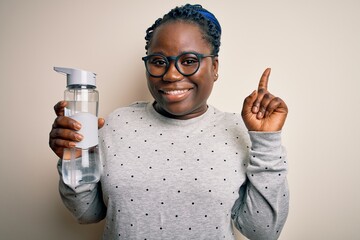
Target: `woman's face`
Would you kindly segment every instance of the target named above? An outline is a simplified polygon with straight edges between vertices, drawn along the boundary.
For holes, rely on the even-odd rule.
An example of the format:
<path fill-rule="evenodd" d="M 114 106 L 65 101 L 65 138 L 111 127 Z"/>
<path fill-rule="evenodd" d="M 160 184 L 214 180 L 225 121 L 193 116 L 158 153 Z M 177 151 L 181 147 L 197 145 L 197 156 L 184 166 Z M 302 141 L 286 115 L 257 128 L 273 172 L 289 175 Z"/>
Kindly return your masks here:
<path fill-rule="evenodd" d="M 176 69 L 174 61 L 170 61 L 170 65 L 164 76 L 160 77 L 152 77 L 147 73 L 148 86 L 151 93 L 155 100 L 155 109 L 160 113 L 168 117 L 180 119 L 190 119 L 201 115 L 207 111 L 207 100 L 210 95 L 214 83 L 217 79 L 218 63 L 218 58 L 205 57 L 200 60 L 200 67 L 196 73 L 190 76 L 184 76 Z M 206 55 L 211 54 L 211 48 L 209 44 L 204 38 L 199 26 L 194 24 L 177 21 L 163 24 L 156 29 L 151 40 L 150 46 L 148 50 L 148 54 L 160 53 L 165 56 L 177 56 L 184 52 L 194 52 Z"/>

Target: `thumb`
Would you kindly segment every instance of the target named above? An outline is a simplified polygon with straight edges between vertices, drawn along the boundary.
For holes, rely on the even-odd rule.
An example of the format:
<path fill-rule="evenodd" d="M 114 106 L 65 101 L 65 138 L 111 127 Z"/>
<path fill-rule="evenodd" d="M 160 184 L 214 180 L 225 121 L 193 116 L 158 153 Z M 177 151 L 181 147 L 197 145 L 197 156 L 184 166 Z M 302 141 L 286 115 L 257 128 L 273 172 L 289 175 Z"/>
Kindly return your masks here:
<path fill-rule="evenodd" d="M 242 115 L 244 116 L 250 113 L 252 113 L 252 108 L 255 101 L 257 97 L 257 92 L 255 89 L 249 96 L 244 99 L 243 107 L 242 111 Z"/>

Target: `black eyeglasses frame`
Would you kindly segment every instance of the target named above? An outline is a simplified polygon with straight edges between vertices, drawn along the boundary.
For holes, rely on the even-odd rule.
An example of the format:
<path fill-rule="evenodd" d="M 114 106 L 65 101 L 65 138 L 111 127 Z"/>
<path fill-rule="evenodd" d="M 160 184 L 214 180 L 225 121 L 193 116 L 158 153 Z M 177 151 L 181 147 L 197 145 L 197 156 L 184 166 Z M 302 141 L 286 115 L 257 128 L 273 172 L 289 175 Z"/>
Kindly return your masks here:
<path fill-rule="evenodd" d="M 203 54 L 195 52 L 184 52 L 176 56 L 165 56 L 162 54 L 158 53 L 152 54 L 142 57 L 142 59 L 144 62 L 147 73 L 151 76 L 157 78 L 163 77 L 167 72 L 170 66 L 170 61 L 174 61 L 175 66 L 178 72 L 182 74 L 184 76 L 189 76 L 193 75 L 198 71 L 200 67 L 200 63 L 203 58 L 210 57 L 216 57 L 219 55 L 209 54 Z M 189 74 L 184 74 L 180 69 L 178 65 L 178 61 L 183 55 L 187 55 L 185 54 L 193 54 L 198 58 L 199 62 L 199 63 L 196 69 L 193 73 Z M 151 74 L 146 63 L 149 58 L 155 56 L 159 56 L 163 58 L 166 62 L 166 68 L 163 74 L 159 75 L 157 75 Z"/>

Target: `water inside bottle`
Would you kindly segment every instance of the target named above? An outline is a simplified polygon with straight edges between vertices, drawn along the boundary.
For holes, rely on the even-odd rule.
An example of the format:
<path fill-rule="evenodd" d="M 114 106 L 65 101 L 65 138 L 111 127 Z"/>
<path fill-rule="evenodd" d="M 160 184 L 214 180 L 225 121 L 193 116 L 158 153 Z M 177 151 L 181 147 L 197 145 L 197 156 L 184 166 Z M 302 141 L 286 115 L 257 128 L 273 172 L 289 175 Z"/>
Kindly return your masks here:
<path fill-rule="evenodd" d="M 98 107 L 98 102 L 96 101 L 92 101 L 88 100 L 86 101 L 82 101 L 76 100 L 78 101 L 65 100 L 67 101 L 67 105 L 65 109 L 65 116 L 71 116 L 77 113 L 83 112 L 87 112 L 97 115 Z"/>
<path fill-rule="evenodd" d="M 70 186 L 75 187 L 84 184 L 91 183 L 95 183 L 99 181 L 100 177 L 100 168 L 99 151 L 98 146 L 96 146 L 86 149 L 78 149 L 74 148 L 70 149 L 65 149 L 64 155 L 71 156 L 69 160 L 63 159 L 62 164 L 62 176 L 64 183 Z M 79 154 L 81 151 L 81 156 L 75 156 L 75 154 Z"/>

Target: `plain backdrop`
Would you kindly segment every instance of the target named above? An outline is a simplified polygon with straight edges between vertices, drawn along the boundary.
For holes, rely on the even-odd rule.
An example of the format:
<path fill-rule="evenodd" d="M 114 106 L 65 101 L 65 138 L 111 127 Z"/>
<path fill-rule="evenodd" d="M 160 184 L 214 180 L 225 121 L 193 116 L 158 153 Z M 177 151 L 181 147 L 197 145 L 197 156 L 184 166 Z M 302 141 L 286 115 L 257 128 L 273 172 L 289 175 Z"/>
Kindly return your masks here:
<path fill-rule="evenodd" d="M 360 0 L 304 0 L 300 1 L 278 0 L 225 0 L 197 1 L 217 16 L 223 28 L 222 42 L 219 59 L 220 63 L 219 77 L 209 103 L 224 111 L 241 112 L 243 99 L 254 90 L 265 67 L 272 67 L 269 85 L 270 92 L 283 98 L 288 104 L 290 111 L 283 133 L 283 143 L 287 149 L 290 169 L 288 177 L 291 194 L 289 217 L 281 235 L 280 240 L 327 239 L 359 239 L 360 204 L 360 159 L 359 155 L 360 141 L 360 93 L 359 65 L 360 61 Z M 78 225 L 61 202 L 58 192 L 57 158 L 48 147 L 48 135 L 55 117 L 53 105 L 64 97 L 65 77 L 53 71 L 54 66 L 74 67 L 96 72 L 98 89 L 100 93 L 100 115 L 104 117 L 116 108 L 127 105 L 137 100 L 151 100 L 146 84 L 144 67 L 140 57 L 145 56 L 145 31 L 154 21 L 172 8 L 187 2 L 178 0 L 127 1 L 113 0 L 62 0 L 0 0 L 0 107 L 1 111 L 0 158 L 0 239 L 100 240 L 103 224 Z"/>

